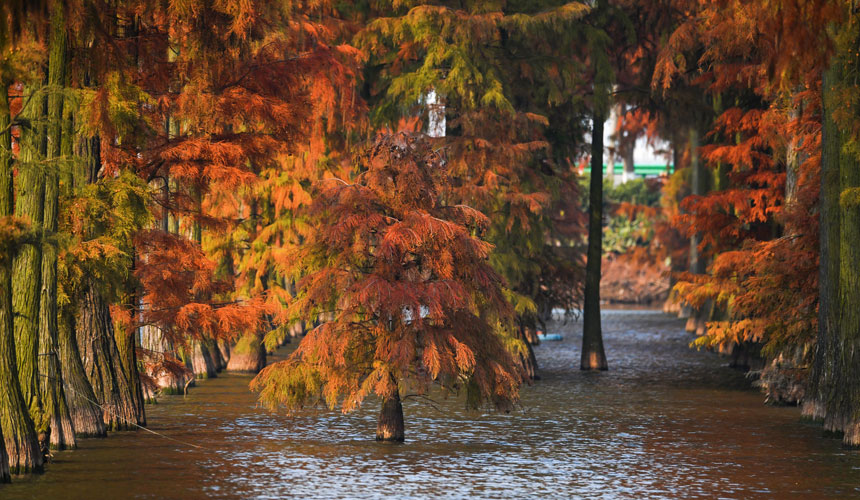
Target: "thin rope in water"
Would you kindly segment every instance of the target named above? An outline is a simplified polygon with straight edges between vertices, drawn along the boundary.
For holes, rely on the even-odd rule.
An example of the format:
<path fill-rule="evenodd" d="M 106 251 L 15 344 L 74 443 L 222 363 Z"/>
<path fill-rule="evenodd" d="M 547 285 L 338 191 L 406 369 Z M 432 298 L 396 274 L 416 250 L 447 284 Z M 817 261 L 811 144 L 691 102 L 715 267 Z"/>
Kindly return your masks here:
<path fill-rule="evenodd" d="M 69 389 L 78 396 L 84 399 L 100 409 L 129 424 L 150 433 L 168 440 L 189 446 L 209 451 L 216 452 L 216 450 L 178 439 L 168 436 L 148 428 L 137 423 L 129 420 L 122 416 L 114 412 L 108 407 L 102 405 L 90 399 L 85 395 L 78 392 L 68 384 L 63 384 L 65 388 Z M 39 375 L 53 380 L 57 380 L 59 379 L 42 374 Z"/>

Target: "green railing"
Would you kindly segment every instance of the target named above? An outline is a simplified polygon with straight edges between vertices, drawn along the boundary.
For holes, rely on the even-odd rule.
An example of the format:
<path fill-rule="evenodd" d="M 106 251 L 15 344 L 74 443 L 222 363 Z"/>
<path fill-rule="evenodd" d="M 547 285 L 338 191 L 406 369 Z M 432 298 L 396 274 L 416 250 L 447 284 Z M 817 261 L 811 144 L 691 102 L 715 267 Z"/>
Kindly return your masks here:
<path fill-rule="evenodd" d="M 649 164 L 645 165 L 634 165 L 634 171 L 637 176 L 658 176 L 667 172 L 667 166 L 664 164 Z M 622 175 L 623 171 L 623 164 L 618 163 L 615 167 L 615 175 Z M 674 173 L 674 166 L 671 164 L 668 168 L 668 173 Z M 590 173 L 590 164 L 584 167 L 584 172 Z M 606 175 L 607 165 L 603 164 L 603 174 Z"/>

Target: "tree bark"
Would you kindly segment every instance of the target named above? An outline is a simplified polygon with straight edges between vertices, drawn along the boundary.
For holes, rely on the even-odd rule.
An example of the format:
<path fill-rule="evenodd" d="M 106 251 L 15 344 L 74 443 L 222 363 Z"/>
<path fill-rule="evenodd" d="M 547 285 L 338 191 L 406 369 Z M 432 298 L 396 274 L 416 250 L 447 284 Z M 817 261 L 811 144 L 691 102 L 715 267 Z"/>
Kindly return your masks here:
<path fill-rule="evenodd" d="M 608 365 L 603 346 L 600 312 L 600 286 L 602 251 L 603 187 L 602 175 L 604 114 L 596 111 L 593 118 L 591 157 L 591 171 L 589 201 L 589 226 L 584 301 L 583 338 L 581 357 L 581 370 L 608 370 Z"/>
<path fill-rule="evenodd" d="M 86 374 L 92 386 L 97 399 L 103 410 L 103 419 L 108 430 L 131 430 L 142 423 L 135 404 L 129 382 L 126 378 L 121 365 L 119 352 L 116 346 L 113 326 L 108 305 L 92 280 L 85 283 L 80 306 L 77 338 Z"/>
<path fill-rule="evenodd" d="M 57 293 L 57 248 L 54 242 L 43 241 L 41 256 L 41 272 L 42 276 L 39 317 L 39 351 L 38 366 L 41 397 L 44 412 L 50 419 L 50 446 L 54 449 L 76 448 L 75 433 L 62 384 L 62 375 L 58 354 Z M 61 144 L 63 109 L 63 98 L 59 91 L 65 82 L 66 53 L 65 26 L 62 6 L 55 4 L 52 14 L 48 78 L 49 84 L 47 133 L 47 162 L 44 170 L 45 182 L 43 225 L 45 236 L 51 236 L 57 232 L 59 193 L 59 163 L 62 155 Z"/>
<path fill-rule="evenodd" d="M 230 356 L 227 367 L 227 371 L 257 373 L 265 367 L 266 363 L 266 357 L 265 348 L 258 335 L 253 333 L 249 333 L 241 337 L 234 347 L 230 351 Z"/>
<path fill-rule="evenodd" d="M 845 103 L 837 102 L 838 91 L 835 87 L 850 78 L 853 73 L 846 68 L 847 53 L 837 54 L 831 67 L 825 73 L 822 84 L 823 99 L 821 208 L 820 215 L 821 245 L 819 327 L 809 400 L 805 405 L 804 414 L 822 420 L 826 431 L 843 433 L 843 444 L 853 447 L 860 447 L 860 224 L 860 207 L 853 203 L 840 204 L 840 195 L 844 189 L 860 187 L 860 163 L 854 153 L 845 151 L 844 144 L 851 139 L 851 131 L 842 129 L 834 119 L 832 111 Z"/>
<path fill-rule="evenodd" d="M 23 473 L 41 470 L 43 462 L 33 421 L 30 415 L 19 384 L 15 341 L 14 336 L 12 289 L 12 255 L 0 253 L 0 426 L 3 430 L 3 452 L 6 460 L 2 462 L 13 473 Z M 7 89 L 8 83 L 0 79 L 0 141 L 0 217 L 12 216 L 13 192 L 13 180 L 11 131 L 7 128 L 10 122 L 10 114 Z"/>
<path fill-rule="evenodd" d="M 41 399 L 38 368 L 39 346 L 39 322 L 41 271 L 41 243 L 27 243 L 21 247 L 13 262 L 12 280 L 15 341 L 19 382 L 24 399 L 33 420 L 43 451 L 47 452 L 50 420 L 44 413 Z M 41 237 L 44 212 L 45 181 L 41 161 L 46 150 L 44 119 L 45 98 L 40 94 L 33 96 L 21 114 L 28 125 L 21 127 L 21 138 L 19 143 L 18 180 L 16 184 L 15 214 L 29 221 L 33 230 Z M 28 96 L 40 92 L 39 86 L 32 85 L 27 87 Z"/>
<path fill-rule="evenodd" d="M 85 373 L 75 333 L 74 315 L 70 312 L 65 312 L 60 315 L 59 336 L 59 355 L 71 417 L 76 435 L 80 437 L 106 437 L 106 430 L 98 400 Z"/>
<path fill-rule="evenodd" d="M 195 340 L 190 343 L 190 367 L 196 378 L 204 379 L 217 377 L 217 367 L 211 352 L 205 341 Z"/>
<path fill-rule="evenodd" d="M 395 388 L 392 394 L 383 398 L 382 405 L 377 424 L 376 440 L 388 442 L 403 442 L 405 438 L 404 433 L 404 420 L 402 406 L 397 387 L 395 382 Z"/>
<path fill-rule="evenodd" d="M 143 392 L 138 370 L 135 338 L 137 329 L 133 328 L 128 331 L 119 328 L 115 328 L 115 339 L 116 343 L 122 370 L 125 377 L 129 384 L 129 388 L 131 392 L 131 398 L 134 403 L 139 425 L 145 425 L 145 412 Z"/>

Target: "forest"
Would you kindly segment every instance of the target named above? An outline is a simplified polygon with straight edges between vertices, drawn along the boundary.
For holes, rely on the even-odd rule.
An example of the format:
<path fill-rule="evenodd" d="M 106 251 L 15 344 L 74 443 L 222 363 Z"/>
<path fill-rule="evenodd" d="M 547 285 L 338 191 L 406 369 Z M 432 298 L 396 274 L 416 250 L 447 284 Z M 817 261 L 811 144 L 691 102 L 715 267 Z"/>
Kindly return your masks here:
<path fill-rule="evenodd" d="M 219 397 L 226 382 L 269 435 L 292 426 L 354 426 L 324 442 L 334 449 L 366 439 L 375 446 L 443 440 L 436 426 L 448 419 L 469 434 L 462 446 L 491 446 L 482 439 L 526 431 L 538 423 L 528 410 L 564 401 L 595 412 L 597 420 L 637 416 L 637 392 L 683 397 L 663 386 L 726 391 L 726 405 L 742 400 L 772 426 L 804 436 L 802 453 L 826 448 L 829 488 L 788 490 L 779 475 L 763 491 L 838 496 L 858 493 L 856 448 L 860 448 L 860 8 L 849 0 L 580 0 L 0 0 L 0 442 L 0 497 L 18 482 L 35 495 L 39 482 L 99 442 L 132 443 L 147 433 L 172 439 L 179 448 L 210 446 L 190 433 L 172 435 L 169 414 L 184 401 Z M 637 174 L 637 153 L 644 144 L 662 158 L 652 174 Z M 754 424 L 728 409 L 725 425 L 758 440 Z M 592 496 L 581 485 L 542 493 L 549 497 Z M 450 493 L 450 498 L 498 496 L 490 489 Z M 698 410 L 713 419 L 719 403 L 703 399 Z M 632 485 L 633 493 L 673 496 L 644 484 Z M 445 497 L 436 490 L 410 490 L 409 497 Z M 258 493 L 214 491 L 213 496 L 256 497 Z M 754 465 L 779 473 L 778 459 Z M 674 335 L 671 345 L 653 331 Z"/>

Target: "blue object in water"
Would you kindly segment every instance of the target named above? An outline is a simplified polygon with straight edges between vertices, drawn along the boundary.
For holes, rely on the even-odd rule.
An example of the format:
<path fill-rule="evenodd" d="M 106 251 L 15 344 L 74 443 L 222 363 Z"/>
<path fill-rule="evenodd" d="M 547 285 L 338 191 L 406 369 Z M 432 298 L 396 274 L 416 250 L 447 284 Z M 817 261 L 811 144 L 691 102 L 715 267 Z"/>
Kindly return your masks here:
<path fill-rule="evenodd" d="M 559 334 L 538 334 L 538 339 L 542 341 L 561 341 L 563 337 Z"/>

